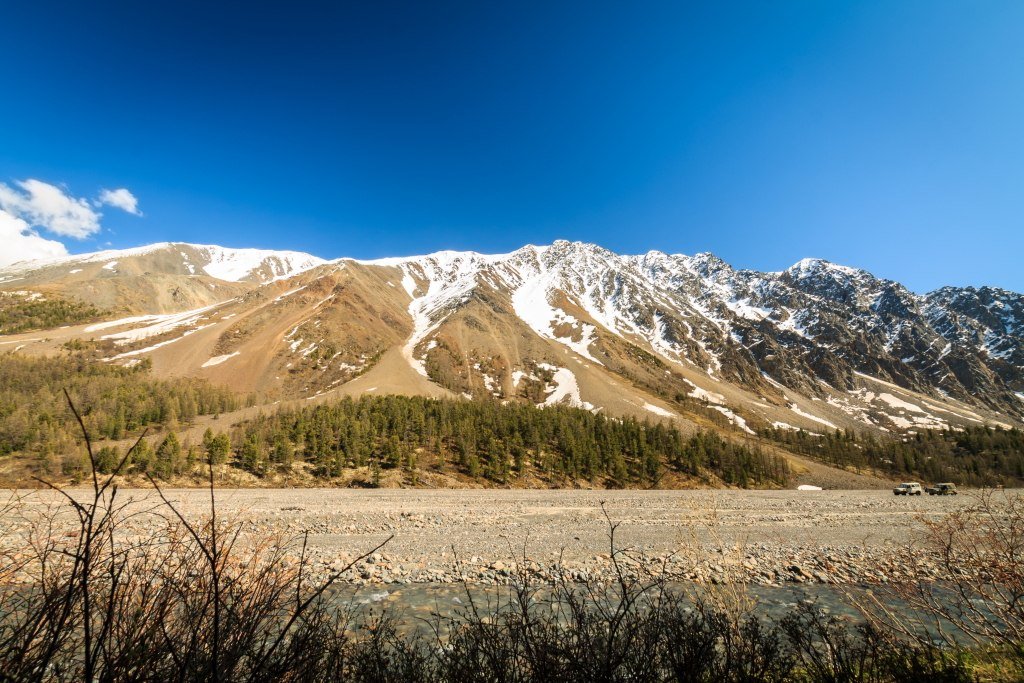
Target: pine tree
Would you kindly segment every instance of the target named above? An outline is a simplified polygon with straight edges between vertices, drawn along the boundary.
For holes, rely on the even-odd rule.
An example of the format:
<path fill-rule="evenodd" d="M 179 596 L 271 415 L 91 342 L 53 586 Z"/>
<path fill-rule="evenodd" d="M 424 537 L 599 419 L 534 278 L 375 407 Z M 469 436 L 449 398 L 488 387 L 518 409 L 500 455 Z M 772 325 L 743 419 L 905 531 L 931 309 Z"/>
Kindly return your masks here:
<path fill-rule="evenodd" d="M 148 471 L 155 476 L 168 480 L 172 474 L 181 472 L 182 466 L 182 449 L 178 438 L 173 431 L 168 433 L 156 450 L 155 455 Z"/>
<path fill-rule="evenodd" d="M 204 434 L 204 444 L 209 462 L 215 465 L 223 464 L 227 461 L 231 448 L 231 442 L 230 437 L 227 433 L 220 432 L 213 436 L 209 429 L 207 431 L 211 436 L 208 440 Z"/>

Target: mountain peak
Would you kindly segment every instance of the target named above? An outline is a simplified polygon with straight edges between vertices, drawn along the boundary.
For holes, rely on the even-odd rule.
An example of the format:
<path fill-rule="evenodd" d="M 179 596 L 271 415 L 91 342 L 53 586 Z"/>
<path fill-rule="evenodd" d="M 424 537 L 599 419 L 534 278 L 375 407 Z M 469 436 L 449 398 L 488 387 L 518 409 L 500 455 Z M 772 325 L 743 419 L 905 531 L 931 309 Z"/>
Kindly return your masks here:
<path fill-rule="evenodd" d="M 324 259 L 303 252 L 249 248 L 236 248 L 180 242 L 159 242 L 142 246 L 116 250 L 108 250 L 63 256 L 58 258 L 17 263 L 0 270 L 11 273 L 36 271 L 41 269 L 98 263 L 106 263 L 105 269 L 113 270 L 120 261 L 133 258 L 174 260 L 180 270 L 192 275 L 198 274 L 197 269 L 214 278 L 230 282 L 249 280 L 257 282 L 269 282 L 289 277 L 326 263 Z M 171 267 L 171 263 L 162 263 L 160 269 Z"/>
<path fill-rule="evenodd" d="M 798 278 L 803 278 L 812 275 L 824 272 L 829 272 L 842 274 L 848 276 L 853 276 L 866 274 L 866 271 L 846 266 L 840 265 L 822 258 L 803 258 L 784 271 Z"/>

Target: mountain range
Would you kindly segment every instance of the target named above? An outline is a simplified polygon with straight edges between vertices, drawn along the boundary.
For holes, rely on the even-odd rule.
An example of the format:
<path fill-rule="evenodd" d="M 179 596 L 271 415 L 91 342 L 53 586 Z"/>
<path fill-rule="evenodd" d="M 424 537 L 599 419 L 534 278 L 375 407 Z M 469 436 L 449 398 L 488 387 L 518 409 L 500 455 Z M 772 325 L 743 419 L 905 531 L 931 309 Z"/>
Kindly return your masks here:
<path fill-rule="evenodd" d="M 863 270 L 807 258 L 780 272 L 740 271 L 713 255 L 617 254 L 593 244 L 559 241 L 498 255 L 445 251 L 423 256 L 370 260 L 340 259 L 328 261 L 305 253 L 169 243 L 17 264 L 0 269 L 0 291 L 7 299 L 80 301 L 102 311 L 96 320 L 0 337 L 0 352 L 54 354 L 73 341 L 109 363 L 133 364 L 148 357 L 157 376 L 198 376 L 256 396 L 264 403 L 380 392 L 550 404 L 562 403 L 596 411 L 719 428 L 742 436 L 769 427 L 815 431 L 846 429 L 893 433 L 984 424 L 1015 426 L 1024 422 L 1024 295 L 992 287 L 946 287 L 922 295 Z"/>

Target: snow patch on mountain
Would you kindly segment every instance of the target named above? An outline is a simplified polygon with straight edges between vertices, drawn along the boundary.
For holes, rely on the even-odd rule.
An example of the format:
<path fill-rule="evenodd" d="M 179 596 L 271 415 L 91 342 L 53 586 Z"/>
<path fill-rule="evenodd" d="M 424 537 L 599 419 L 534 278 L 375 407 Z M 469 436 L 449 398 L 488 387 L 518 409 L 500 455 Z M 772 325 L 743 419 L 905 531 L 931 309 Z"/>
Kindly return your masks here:
<path fill-rule="evenodd" d="M 795 403 L 789 403 L 788 408 L 793 412 L 805 418 L 833 429 L 838 428 L 835 424 L 825 419 L 804 411 Z"/>
<path fill-rule="evenodd" d="M 876 398 L 894 408 L 906 410 L 911 412 L 922 413 L 926 412 L 918 405 L 910 403 L 888 393 L 880 393 Z"/>
<path fill-rule="evenodd" d="M 644 409 L 655 414 L 663 417 L 674 418 L 675 414 L 670 411 L 648 402 L 644 402 L 643 406 Z"/>
<path fill-rule="evenodd" d="M 537 405 L 539 407 L 561 405 L 585 409 L 597 413 L 596 407 L 592 404 L 582 400 L 577 380 L 575 374 L 567 368 L 543 363 L 539 363 L 538 367 L 554 372 L 549 387 L 550 391 L 543 402 Z"/>
<path fill-rule="evenodd" d="M 711 408 L 721 413 L 740 429 L 745 432 L 752 435 L 756 434 L 747 424 L 745 419 L 729 409 L 723 406 L 716 405 L 711 407 Z"/>
<path fill-rule="evenodd" d="M 160 342 L 145 348 L 128 351 L 103 360 L 108 361 L 112 361 L 146 354 L 171 344 L 176 343 L 197 332 L 213 325 L 214 323 L 207 324 L 198 326 L 184 331 L 180 336 Z"/>
<path fill-rule="evenodd" d="M 271 282 L 287 278 L 326 263 L 324 259 L 300 252 L 253 249 L 232 249 L 208 245 L 189 245 L 206 257 L 207 263 L 202 266 L 203 271 L 212 277 L 225 281 L 236 282 L 253 276 L 261 269 L 266 269 L 271 276 L 264 281 Z"/>
<path fill-rule="evenodd" d="M 401 268 L 403 272 L 403 286 L 412 298 L 408 310 L 413 323 L 413 331 L 402 349 L 403 355 L 413 369 L 424 377 L 428 377 L 424 361 L 416 355 L 416 346 L 431 333 L 462 303 L 470 296 L 476 286 L 481 262 L 489 259 L 472 252 L 463 253 L 447 251 L 420 258 L 393 261 L 386 259 L 387 264 Z M 416 292 L 423 288 L 415 286 L 417 279 L 426 281 L 426 291 L 416 297 Z"/>
<path fill-rule="evenodd" d="M 240 355 L 240 351 L 236 351 L 228 354 L 212 357 L 201 365 L 202 368 L 215 366 L 221 364 L 234 357 Z"/>
<path fill-rule="evenodd" d="M 525 322 L 539 335 L 547 339 L 556 341 L 568 347 L 578 354 L 598 364 L 604 365 L 590 353 L 589 347 L 595 340 L 595 326 L 580 322 L 574 317 L 551 305 L 548 300 L 549 294 L 550 278 L 542 276 L 525 280 L 524 284 L 514 291 L 511 297 L 513 308 L 519 318 Z M 577 342 L 570 337 L 557 335 L 555 327 L 568 326 L 582 338 Z"/>
<path fill-rule="evenodd" d="M 814 341 L 814 336 L 809 330 L 807 326 L 807 319 L 809 316 L 809 312 L 803 311 L 795 311 L 789 308 L 781 307 L 786 314 L 785 319 L 775 322 L 775 326 L 780 330 L 794 333 L 808 340 Z"/>
<path fill-rule="evenodd" d="M 819 275 L 823 272 L 830 272 L 839 274 L 848 277 L 854 277 L 864 272 L 863 271 L 853 268 L 836 264 L 820 258 L 804 258 L 799 261 L 790 267 L 786 272 L 796 278 L 801 279 Z"/>
<path fill-rule="evenodd" d="M 725 397 L 720 394 L 703 389 L 688 379 L 682 380 L 692 387 L 692 391 L 688 393 L 688 396 L 696 399 L 705 401 L 711 404 L 720 405 L 725 403 Z"/>
<path fill-rule="evenodd" d="M 116 345 L 124 345 L 169 332 L 179 327 L 193 325 L 201 319 L 205 317 L 205 313 L 222 305 L 222 302 L 208 306 L 174 314 L 136 316 L 92 325 L 85 328 L 86 332 L 96 331 L 141 322 L 148 322 L 148 325 L 103 335 L 100 339 L 112 339 Z"/>

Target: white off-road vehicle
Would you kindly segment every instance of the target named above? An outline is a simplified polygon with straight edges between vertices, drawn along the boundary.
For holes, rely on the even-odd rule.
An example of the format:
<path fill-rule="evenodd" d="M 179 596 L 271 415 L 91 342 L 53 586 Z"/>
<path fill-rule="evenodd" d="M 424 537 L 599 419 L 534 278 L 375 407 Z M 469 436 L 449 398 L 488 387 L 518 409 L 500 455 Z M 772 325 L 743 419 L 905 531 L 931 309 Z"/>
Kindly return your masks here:
<path fill-rule="evenodd" d="M 915 495 L 919 496 L 922 495 L 923 491 L 921 484 L 916 482 L 904 482 L 893 488 L 894 495 Z"/>

